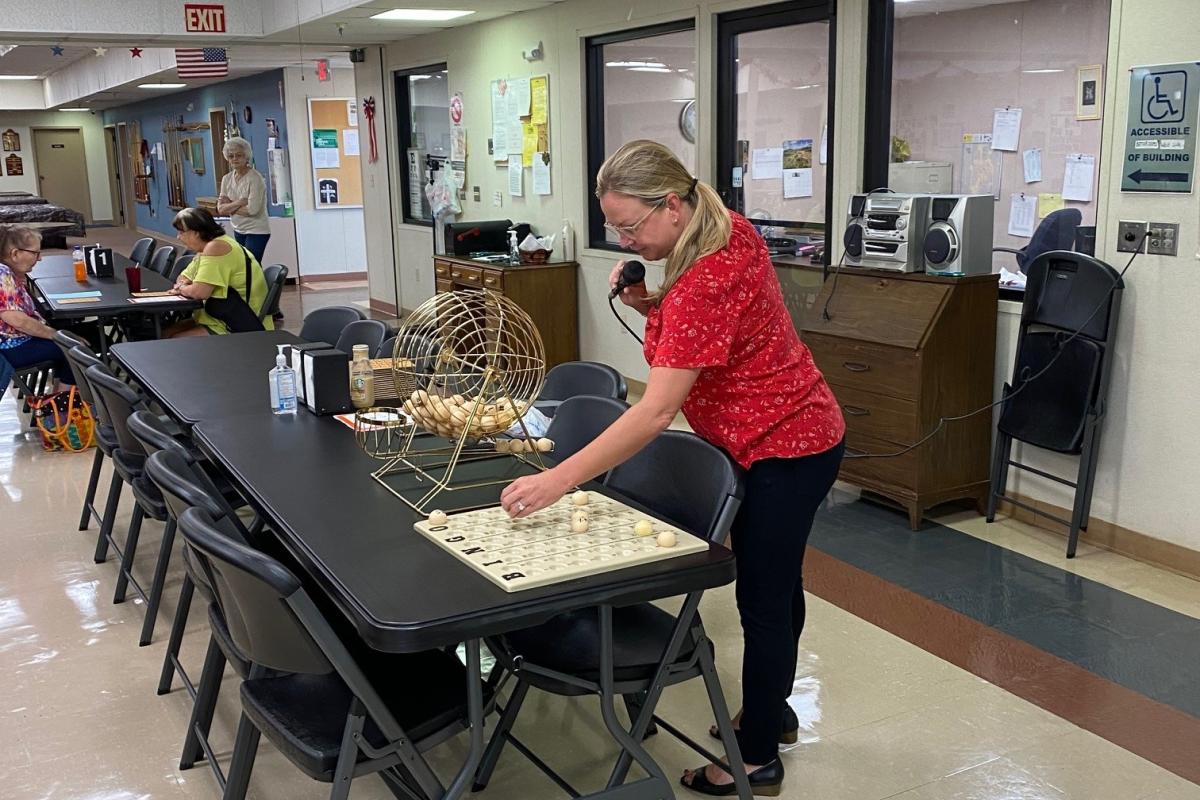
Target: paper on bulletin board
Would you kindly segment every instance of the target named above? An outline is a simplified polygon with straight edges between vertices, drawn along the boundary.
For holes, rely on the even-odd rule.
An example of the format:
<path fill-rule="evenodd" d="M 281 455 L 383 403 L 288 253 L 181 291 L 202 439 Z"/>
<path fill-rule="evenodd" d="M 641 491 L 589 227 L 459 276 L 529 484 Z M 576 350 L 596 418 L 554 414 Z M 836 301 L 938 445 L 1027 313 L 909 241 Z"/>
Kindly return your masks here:
<path fill-rule="evenodd" d="M 357 127 L 358 123 L 357 101 L 354 99 L 347 100 L 347 117 L 349 125 Z"/>
<path fill-rule="evenodd" d="M 527 78 L 509 79 L 507 84 L 508 88 L 507 94 L 509 105 L 509 113 L 511 117 L 518 118 L 530 115 L 531 97 L 531 79 Z"/>
<path fill-rule="evenodd" d="M 336 147 L 332 148 L 320 148 L 314 147 L 312 150 L 312 165 L 314 169 L 336 168 L 340 167 L 339 151 Z"/>
<path fill-rule="evenodd" d="M 536 125 L 545 125 L 548 121 L 548 76 L 538 76 L 530 79 L 530 110 L 531 122 Z"/>
<path fill-rule="evenodd" d="M 523 177 L 524 169 L 520 160 L 516 159 L 510 159 L 508 163 L 508 187 L 510 196 L 517 197 L 523 196 Z"/>
<path fill-rule="evenodd" d="M 778 179 L 782 177 L 782 170 L 783 148 L 754 148 L 752 151 L 751 180 Z"/>
<path fill-rule="evenodd" d="M 1033 235 L 1037 217 L 1038 197 L 1015 192 L 1011 197 L 1010 212 L 1008 227 L 1008 234 L 1016 236 L 1029 237 Z"/>
<path fill-rule="evenodd" d="M 1064 200 L 1091 202 L 1094 179 L 1095 156 L 1086 154 L 1076 153 L 1067 155 L 1062 196 Z"/>
<path fill-rule="evenodd" d="M 1042 161 L 1042 152 L 1041 148 L 1035 148 L 1022 151 L 1023 161 L 1024 181 L 1027 183 L 1040 182 L 1043 176 Z"/>
<path fill-rule="evenodd" d="M 287 159 L 287 150 L 280 148 L 275 148 L 267 151 L 268 169 L 271 199 L 271 205 L 286 205 L 292 202 L 291 182 Z"/>
<path fill-rule="evenodd" d="M 507 83 L 504 79 L 491 82 L 492 137 L 494 161 L 501 162 L 507 160 L 508 154 L 508 146 L 507 142 L 508 124 L 507 112 L 508 106 L 506 97 L 507 89 Z"/>
<path fill-rule="evenodd" d="M 534 162 L 534 155 L 537 151 L 538 139 L 538 133 L 537 128 L 532 122 L 522 123 L 522 162 L 524 166 L 533 166 Z"/>
<path fill-rule="evenodd" d="M 545 153 L 539 152 L 534 154 L 533 165 L 533 179 L 534 193 L 538 195 L 551 195 L 551 177 L 550 166 Z"/>
<path fill-rule="evenodd" d="M 506 136 L 508 154 L 519 156 L 522 154 L 524 141 L 523 126 L 522 120 L 516 116 L 508 120 L 508 128 Z"/>
<path fill-rule="evenodd" d="M 1039 218 L 1044 218 L 1050 214 L 1065 207 L 1065 203 L 1062 195 L 1058 193 L 1040 193 L 1038 196 L 1038 202 L 1037 213 Z"/>
<path fill-rule="evenodd" d="M 991 145 L 993 150 L 1008 151 L 1014 152 L 1018 150 L 1020 129 L 1022 114 L 1022 108 L 995 108 L 994 112 Z"/>
<path fill-rule="evenodd" d="M 360 155 L 359 142 L 359 133 L 357 129 L 344 129 L 342 132 L 342 148 L 345 155 L 350 156 L 356 156 Z"/>

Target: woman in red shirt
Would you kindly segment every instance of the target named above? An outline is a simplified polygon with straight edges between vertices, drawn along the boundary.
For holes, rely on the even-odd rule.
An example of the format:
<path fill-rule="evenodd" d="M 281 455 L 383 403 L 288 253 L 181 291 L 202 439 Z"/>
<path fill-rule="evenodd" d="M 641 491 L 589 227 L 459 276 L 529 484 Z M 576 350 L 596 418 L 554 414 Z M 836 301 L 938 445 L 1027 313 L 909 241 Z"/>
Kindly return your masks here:
<path fill-rule="evenodd" d="M 803 557 L 815 512 L 835 480 L 842 457 L 845 426 L 839 406 L 795 330 L 783 302 L 782 291 L 762 239 L 743 217 L 725 209 L 713 188 L 693 178 L 668 148 L 647 139 L 628 143 L 606 160 L 597 177 L 597 193 L 610 230 L 620 235 L 620 244 L 648 260 L 665 259 L 665 282 L 652 293 L 642 284 L 622 290 L 621 301 L 647 317 L 644 353 L 651 368 L 644 397 L 585 448 L 548 471 L 512 482 L 502 494 L 502 506 L 516 518 L 548 506 L 570 490 L 633 456 L 669 425 L 681 409 L 696 433 L 725 451 L 746 470 L 745 498 L 730 532 L 738 566 L 736 597 L 744 635 L 743 702 L 737 739 L 756 794 L 777 794 L 784 775 L 777 747 L 782 736 L 794 741 L 795 716 L 785 723 L 805 611 L 801 574 Z M 734 795 L 732 776 L 718 764 L 684 774 L 682 784 L 707 795 Z M 621 269 L 618 264 L 609 278 L 614 288 Z"/>

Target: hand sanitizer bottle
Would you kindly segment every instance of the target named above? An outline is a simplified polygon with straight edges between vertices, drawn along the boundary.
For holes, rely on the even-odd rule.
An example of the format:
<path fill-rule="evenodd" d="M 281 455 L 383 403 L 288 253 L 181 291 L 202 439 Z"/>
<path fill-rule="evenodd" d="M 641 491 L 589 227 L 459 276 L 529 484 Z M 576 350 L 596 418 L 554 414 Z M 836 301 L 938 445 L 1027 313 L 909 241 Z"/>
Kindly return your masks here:
<path fill-rule="evenodd" d="M 516 231 L 511 230 L 508 232 L 509 238 L 509 248 L 510 264 L 521 264 L 519 245 L 518 247 L 517 235 Z"/>
<path fill-rule="evenodd" d="M 271 407 L 274 414 L 297 414 L 297 396 L 295 371 L 288 365 L 283 350 L 284 345 L 278 345 L 279 351 L 276 357 L 276 366 L 269 372 L 269 380 L 271 400 Z"/>

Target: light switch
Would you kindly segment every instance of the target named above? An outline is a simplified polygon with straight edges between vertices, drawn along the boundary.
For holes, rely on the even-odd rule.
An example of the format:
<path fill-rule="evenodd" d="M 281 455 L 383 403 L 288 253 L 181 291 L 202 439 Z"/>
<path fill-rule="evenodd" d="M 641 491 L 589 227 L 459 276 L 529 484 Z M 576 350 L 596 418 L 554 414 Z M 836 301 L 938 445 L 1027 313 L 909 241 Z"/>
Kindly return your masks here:
<path fill-rule="evenodd" d="M 1170 256 L 1178 256 L 1178 245 L 1179 223 L 1150 222 L 1149 227 L 1148 247 L 1146 252 L 1150 254 Z"/>

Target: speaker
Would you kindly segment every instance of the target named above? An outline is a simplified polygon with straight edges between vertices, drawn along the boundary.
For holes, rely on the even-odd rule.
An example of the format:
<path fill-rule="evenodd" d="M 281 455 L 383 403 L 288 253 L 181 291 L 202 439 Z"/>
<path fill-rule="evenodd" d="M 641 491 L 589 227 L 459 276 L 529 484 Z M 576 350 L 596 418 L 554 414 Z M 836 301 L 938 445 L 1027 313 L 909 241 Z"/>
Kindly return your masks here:
<path fill-rule="evenodd" d="M 352 63 L 364 63 L 366 59 L 365 48 L 356 48 L 349 51 L 349 58 Z"/>
<path fill-rule="evenodd" d="M 930 221 L 923 240 L 922 250 L 925 272 L 936 275 L 967 275 L 988 274 L 992 272 L 991 259 L 994 211 L 994 198 L 990 195 L 934 195 L 930 203 Z"/>

